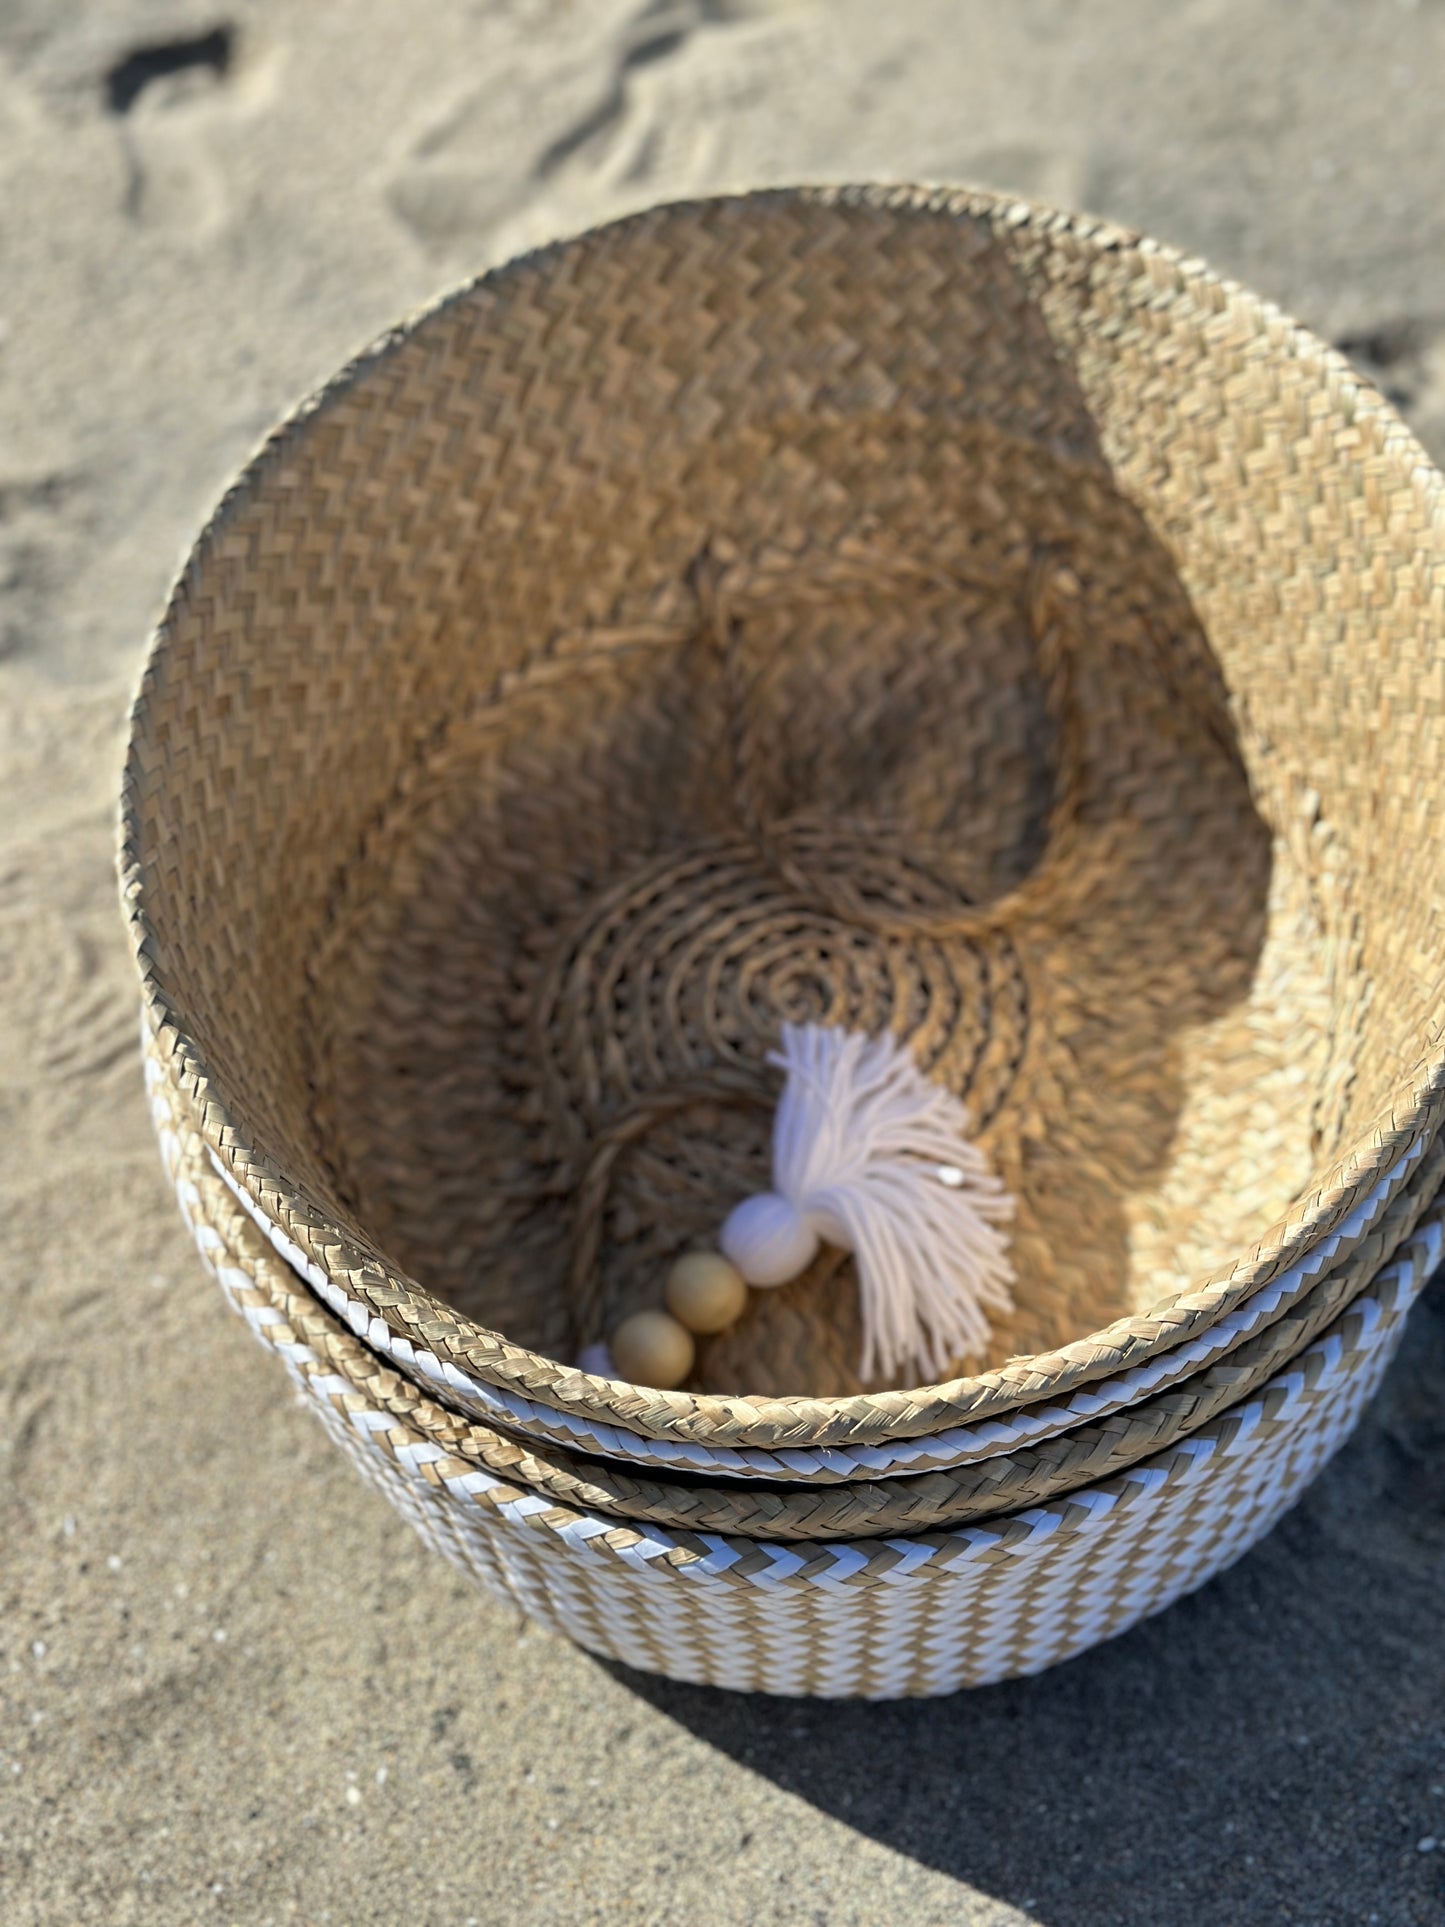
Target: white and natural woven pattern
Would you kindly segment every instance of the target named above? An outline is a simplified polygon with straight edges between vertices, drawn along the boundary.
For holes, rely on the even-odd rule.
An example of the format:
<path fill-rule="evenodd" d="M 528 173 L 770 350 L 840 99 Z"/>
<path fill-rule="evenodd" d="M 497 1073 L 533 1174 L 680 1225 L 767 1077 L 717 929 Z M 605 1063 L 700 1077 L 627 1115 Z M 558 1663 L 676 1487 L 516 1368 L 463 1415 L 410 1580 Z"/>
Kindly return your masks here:
<path fill-rule="evenodd" d="M 1370 1284 L 1436 1198 L 1445 1151 L 1438 1142 L 1386 1215 L 1350 1258 L 1256 1338 L 1164 1393 L 1098 1423 L 1079 1425 L 1056 1441 L 951 1471 L 882 1481 L 773 1484 L 694 1480 L 675 1474 L 660 1476 L 511 1436 L 499 1429 L 461 1418 L 369 1350 L 273 1249 L 221 1179 L 158 1066 L 150 1066 L 156 1125 L 180 1151 L 179 1190 L 217 1265 L 224 1264 L 227 1294 L 250 1321 L 270 1324 L 273 1341 L 305 1348 L 308 1375 L 348 1387 L 349 1408 L 368 1410 L 371 1424 L 403 1444 L 411 1465 L 425 1463 L 433 1483 L 477 1467 L 511 1484 L 525 1486 L 554 1504 L 638 1525 L 769 1541 L 859 1540 L 955 1530 L 985 1517 L 1009 1515 L 1107 1479 L 1164 1451 L 1258 1390 L 1321 1335 Z"/>
<path fill-rule="evenodd" d="M 592 1650 L 677 1679 L 786 1694 L 883 1698 L 935 1694 L 1041 1670 L 1160 1610 L 1222 1569 L 1266 1532 L 1351 1429 L 1396 1347 L 1408 1307 L 1440 1256 L 1442 1237 L 1438 1204 L 1362 1298 L 1264 1388 L 1189 1438 L 1115 1478 L 1004 1518 L 947 1533 L 804 1546 L 639 1528 L 566 1507 L 455 1458 L 372 1405 L 361 1388 L 297 1339 L 280 1311 L 255 1302 L 254 1280 L 235 1264 L 183 1178 L 178 1192 L 205 1261 L 259 1338 L 278 1353 L 337 1443 L 429 1542 L 469 1575 Z M 180 1139 L 163 1127 L 161 1145 L 173 1178 L 180 1176 Z"/>
<path fill-rule="evenodd" d="M 377 1354 L 431 1385 L 452 1404 L 501 1426 L 622 1462 L 729 1477 L 822 1483 L 901 1476 L 960 1466 L 1034 1445 L 1118 1412 L 1205 1369 L 1272 1323 L 1330 1275 L 1339 1253 L 1355 1253 L 1412 1181 L 1426 1152 L 1420 1139 L 1340 1228 L 1229 1316 L 1191 1340 L 1099 1383 L 1080 1386 L 1068 1397 L 924 1436 L 860 1445 L 774 1450 L 715 1446 L 691 1440 L 650 1438 L 520 1397 L 476 1379 L 396 1335 L 312 1261 L 259 1210 L 212 1153 L 211 1166 L 278 1253 L 336 1315 Z M 165 1079 L 156 1053 L 146 1053 L 146 1075 L 153 1088 Z M 163 1137 L 172 1130 L 169 1112 L 161 1110 L 156 1118 Z"/>

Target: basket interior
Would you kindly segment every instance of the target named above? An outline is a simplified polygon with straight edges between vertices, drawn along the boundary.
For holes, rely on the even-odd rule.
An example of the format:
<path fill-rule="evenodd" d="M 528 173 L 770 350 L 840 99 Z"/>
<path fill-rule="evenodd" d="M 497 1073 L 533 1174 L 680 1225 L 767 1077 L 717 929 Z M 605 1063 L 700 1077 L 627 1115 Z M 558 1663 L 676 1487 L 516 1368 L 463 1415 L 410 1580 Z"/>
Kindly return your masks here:
<path fill-rule="evenodd" d="M 976 1368 L 1065 1344 L 1241 1258 L 1378 1119 L 1428 1046 L 1437 1003 L 1439 837 L 1418 772 L 1439 767 L 1440 702 L 1431 679 L 1432 500 L 1399 431 L 1361 420 L 1348 381 L 1203 276 L 1162 305 L 1159 258 L 989 209 L 769 197 L 650 215 L 490 277 L 357 368 L 263 456 L 202 543 L 167 619 L 137 714 L 133 805 L 154 971 L 233 1113 L 311 1203 L 476 1322 L 559 1358 L 658 1294 L 665 1265 L 764 1180 L 777 1024 L 811 1018 L 894 1032 L 961 1095 L 1018 1204 L 1016 1310 Z M 831 1254 L 701 1350 L 697 1390 L 827 1394 L 856 1390 L 857 1314 L 847 1261 Z"/>

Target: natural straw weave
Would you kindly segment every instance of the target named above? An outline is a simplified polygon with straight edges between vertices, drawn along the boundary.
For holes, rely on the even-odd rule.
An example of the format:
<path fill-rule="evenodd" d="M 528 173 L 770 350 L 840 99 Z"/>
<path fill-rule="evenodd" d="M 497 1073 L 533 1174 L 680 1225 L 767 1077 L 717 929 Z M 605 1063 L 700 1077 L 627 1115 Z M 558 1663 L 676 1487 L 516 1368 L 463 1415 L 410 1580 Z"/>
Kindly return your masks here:
<path fill-rule="evenodd" d="M 537 1462 L 516 1445 L 511 1478 L 458 1452 L 469 1427 L 377 1360 L 320 1307 L 239 1211 L 153 1063 L 148 1068 L 165 1159 L 202 1254 L 236 1309 L 279 1356 L 334 1438 L 430 1543 L 475 1579 L 597 1651 L 683 1679 L 783 1693 L 885 1697 L 942 1692 L 1038 1670 L 1128 1626 L 1206 1580 L 1259 1538 L 1349 1430 L 1395 1347 L 1409 1303 L 1438 1260 L 1442 1243 L 1438 1204 L 1364 1296 L 1264 1387 L 1194 1434 L 1125 1473 L 1007 1517 L 957 1532 L 799 1548 L 700 1531 L 680 1533 L 602 1516 L 582 1498 L 562 1503 L 514 1476 Z"/>
<path fill-rule="evenodd" d="M 582 1458 L 554 1445 L 524 1443 L 437 1406 L 383 1367 L 312 1298 L 303 1281 L 281 1260 L 226 1186 L 156 1066 L 149 1071 L 153 1108 L 191 1224 L 206 1227 L 204 1247 L 215 1266 L 224 1251 L 230 1297 L 258 1299 L 350 1378 L 375 1410 L 425 1434 L 447 1453 L 523 1483 L 561 1504 L 582 1505 L 621 1518 L 749 1537 L 806 1540 L 925 1530 L 1023 1508 L 1124 1469 L 1188 1435 L 1269 1380 L 1340 1315 L 1380 1272 L 1382 1254 L 1406 1247 L 1418 1269 L 1428 1248 L 1410 1237 L 1436 1201 L 1445 1152 L 1441 1139 L 1411 1189 L 1397 1197 L 1390 1223 L 1254 1338 L 1236 1346 L 1221 1362 L 1101 1422 L 1082 1423 L 1040 1445 L 1003 1450 L 959 1470 L 848 1484 L 702 1485 L 677 1478 L 647 1479 L 605 1460 Z"/>
<path fill-rule="evenodd" d="M 643 1437 L 570 1413 L 512 1399 L 492 1399 L 499 1425 L 534 1439 L 541 1450 L 556 1454 L 571 1446 L 600 1459 L 667 1470 L 700 1471 L 713 1477 L 820 1484 L 964 1466 L 1049 1440 L 1144 1403 L 1162 1389 L 1180 1386 L 1286 1317 L 1298 1331 L 1316 1290 L 1331 1289 L 1340 1303 L 1389 1259 L 1439 1185 L 1443 1141 L 1437 1136 L 1429 1154 L 1410 1155 L 1400 1189 L 1378 1192 L 1302 1260 L 1191 1341 L 1108 1379 L 1081 1386 L 1057 1401 L 1002 1412 L 977 1424 L 868 1445 L 816 1447 L 805 1450 L 716 1447 Z M 259 1214 L 210 1152 L 205 1173 L 227 1189 L 282 1257 L 294 1278 L 308 1282 L 322 1302 L 385 1355 L 386 1345 L 374 1322 Z M 188 1111 L 179 1103 L 174 1128 L 186 1131 Z M 156 1066 L 161 1089 L 175 1097 L 174 1088 Z M 487 1427 L 477 1426 L 473 1437 L 496 1437 Z M 443 1380 L 442 1396 L 451 1395 L 452 1385 Z"/>
<path fill-rule="evenodd" d="M 126 785 L 123 879 L 157 1049 L 231 1179 L 382 1352 L 465 1411 L 526 1429 L 537 1407 L 636 1436 L 729 1450 L 855 1447 L 924 1435 L 1039 1403 L 1191 1344 L 1331 1238 L 1387 1207 L 1436 1136 L 1440 1112 L 1441 481 L 1393 414 L 1318 342 L 1246 294 L 1145 240 L 979 195 L 783 193 L 663 209 L 513 265 L 453 297 L 352 366 L 269 443 L 205 531 L 162 625 L 137 704 Z M 586 1377 L 558 1361 L 633 1304 L 656 1301 L 665 1264 L 764 1176 L 771 1042 L 783 1017 L 890 1029 L 970 1104 L 991 1158 L 1017 1196 L 1018 1312 L 970 1377 L 915 1391 L 857 1388 L 855 1292 L 824 1263 L 704 1350 L 693 1390 L 663 1394 Z"/>

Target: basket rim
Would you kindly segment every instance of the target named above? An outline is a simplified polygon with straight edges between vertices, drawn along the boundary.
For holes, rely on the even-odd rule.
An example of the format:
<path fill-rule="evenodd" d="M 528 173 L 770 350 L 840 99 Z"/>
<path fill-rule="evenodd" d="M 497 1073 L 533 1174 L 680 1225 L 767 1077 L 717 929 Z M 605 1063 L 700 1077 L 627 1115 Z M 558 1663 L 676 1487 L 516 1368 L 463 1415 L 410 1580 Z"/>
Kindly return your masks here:
<path fill-rule="evenodd" d="M 1420 1139 L 1402 1163 L 1403 1182 L 1390 1193 L 1378 1187 L 1337 1235 L 1321 1240 L 1299 1261 L 1185 1342 L 1106 1378 L 1080 1383 L 1065 1394 L 990 1412 L 981 1422 L 870 1443 L 776 1448 L 713 1446 L 648 1436 L 474 1383 L 463 1396 L 430 1358 L 407 1381 L 418 1394 L 509 1438 L 667 1476 L 757 1482 L 847 1483 L 954 1470 L 1022 1447 L 1064 1437 L 1078 1425 L 1104 1419 L 1122 1422 L 1140 1399 L 1179 1388 L 1321 1292 L 1384 1227 L 1441 1155 L 1439 1135 L 1427 1151 Z M 207 1171 L 230 1195 L 322 1315 L 359 1337 L 382 1368 L 406 1372 L 411 1358 L 355 1298 L 349 1298 L 263 1215 L 207 1144 Z M 168 1103 L 166 1129 L 198 1132 L 153 1054 L 147 1054 L 147 1076 L 155 1078 L 153 1104 Z"/>
<path fill-rule="evenodd" d="M 393 1360 L 465 1409 L 477 1383 L 562 1410 L 594 1415 L 645 1437 L 786 1447 L 913 1437 L 1064 1391 L 1168 1349 L 1211 1322 L 1338 1229 L 1373 1191 L 1395 1192 L 1409 1150 L 1433 1139 L 1445 1110 L 1445 1054 L 1440 1004 L 1420 1016 L 1427 1047 L 1374 1121 L 1307 1192 L 1235 1261 L 1051 1352 L 1020 1357 L 992 1370 L 916 1388 L 836 1397 L 760 1397 L 653 1390 L 593 1375 L 521 1346 L 463 1316 L 316 1205 L 263 1151 L 213 1080 L 204 1051 L 155 961 L 157 942 L 145 881 L 147 846 L 140 809 L 148 695 L 186 589 L 213 546 L 313 418 L 345 394 L 431 320 L 475 294 L 544 269 L 584 241 L 726 209 L 765 214 L 773 208 L 862 206 L 904 216 L 937 214 L 1072 239 L 1100 253 L 1132 252 L 1189 289 L 1214 289 L 1270 338 L 1272 350 L 1318 373 L 1354 421 L 1374 426 L 1378 450 L 1423 497 L 1435 520 L 1445 519 L 1445 479 L 1395 411 L 1337 352 L 1274 304 L 1183 252 L 1112 222 L 981 189 L 895 184 L 784 187 L 674 200 L 559 240 L 468 278 L 383 332 L 302 400 L 268 433 L 206 519 L 168 594 L 131 704 L 120 812 L 118 866 L 122 906 L 141 978 L 145 1025 L 209 1147 L 262 1217 L 331 1283 L 350 1296 L 370 1335 L 391 1334 Z"/>
<path fill-rule="evenodd" d="M 245 1292 L 263 1301 L 257 1318 L 210 1257 L 207 1261 L 226 1297 L 266 1347 L 278 1353 L 311 1400 L 345 1418 L 404 1478 L 470 1507 L 501 1511 L 552 1540 L 613 1560 L 744 1585 L 874 1583 L 900 1571 L 911 1577 L 921 1566 L 940 1573 L 971 1563 L 1055 1547 L 1139 1506 L 1148 1514 L 1164 1498 L 1220 1464 L 1265 1448 L 1318 1400 L 1333 1397 L 1401 1326 L 1431 1278 L 1445 1232 L 1445 1201 L 1437 1196 L 1377 1274 L 1318 1331 L 1259 1382 L 1197 1427 L 1126 1466 L 1061 1492 L 983 1518 L 898 1532 L 865 1531 L 844 1538 L 776 1540 L 604 1512 L 583 1501 L 538 1491 L 523 1470 L 453 1458 L 434 1432 L 447 1413 L 422 1393 L 414 1402 L 426 1415 L 371 1390 L 347 1371 L 350 1357 L 369 1354 L 320 1306 L 299 1330 L 264 1278 L 240 1263 Z M 331 1324 L 334 1343 L 324 1355 L 315 1351 L 316 1324 Z M 203 1227 L 191 1221 L 182 1193 L 182 1212 L 194 1234 Z M 1413 1262 L 1418 1247 L 1426 1250 L 1424 1263 Z"/>
<path fill-rule="evenodd" d="M 283 1322 L 293 1339 L 311 1347 L 391 1424 L 400 1424 L 461 1466 L 519 1482 L 553 1503 L 598 1511 L 625 1524 L 804 1544 L 948 1531 L 1045 1503 L 1160 1454 L 1224 1416 L 1301 1358 L 1361 1300 L 1378 1291 L 1384 1275 L 1423 1265 L 1415 1289 L 1431 1274 L 1445 1238 L 1445 1202 L 1439 1195 L 1441 1140 L 1417 1174 L 1424 1195 L 1400 1194 L 1406 1220 L 1398 1241 L 1352 1276 L 1328 1270 L 1277 1319 L 1236 1338 L 1226 1354 L 1108 1414 L 1078 1414 L 1070 1427 L 1004 1443 L 958 1466 L 881 1478 L 859 1465 L 851 1482 L 807 1480 L 779 1486 L 755 1476 L 743 1484 L 582 1454 L 553 1440 L 519 1439 L 493 1426 L 463 1421 L 371 1352 L 274 1249 L 219 1173 L 194 1127 L 181 1114 L 163 1071 L 147 1064 L 157 1124 L 175 1140 L 165 1158 L 195 1236 L 204 1238 L 207 1258 L 233 1300 L 242 1288 L 262 1300 L 262 1323 Z M 980 1473 L 996 1490 L 950 1500 L 940 1488 L 952 1476 Z M 821 1530 L 802 1516 L 780 1530 L 785 1514 L 824 1505 L 841 1516 Z M 1070 1444 L 1085 1457 L 1048 1464 Z M 1187 1414 L 1176 1408 L 1186 1394 L 1194 1402 Z M 1108 1464 L 1099 1463 L 1106 1435 Z"/>

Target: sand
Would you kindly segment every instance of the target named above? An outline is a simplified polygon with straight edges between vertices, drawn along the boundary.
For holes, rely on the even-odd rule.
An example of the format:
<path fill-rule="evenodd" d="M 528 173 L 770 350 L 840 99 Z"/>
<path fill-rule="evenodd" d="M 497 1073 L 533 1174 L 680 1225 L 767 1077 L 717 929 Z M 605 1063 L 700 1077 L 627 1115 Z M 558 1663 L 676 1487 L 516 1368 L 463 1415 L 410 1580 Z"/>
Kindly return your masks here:
<path fill-rule="evenodd" d="M 140 1093 L 131 976 L 111 883 L 112 814 L 126 697 L 166 581 L 210 503 L 267 424 L 371 334 L 451 282 L 526 244 L 672 193 L 770 181 L 878 177 L 976 180 L 1107 213 L 1206 254 L 1347 346 L 1445 455 L 1445 4 L 1384 1 L 953 0 L 952 4 L 387 0 L 12 0 L 0 8 L 0 756 L 0 1195 L 4 1324 L 0 1348 L 0 1918 L 8 1923 L 401 1922 L 1129 1923 L 1440 1923 L 1445 1912 L 1445 1291 L 1422 1302 L 1384 1392 L 1354 1442 L 1265 1546 L 1166 1616 L 1046 1677 L 934 1704 L 872 1708 L 773 1702 L 668 1686 L 605 1667 L 467 1589 L 353 1475 L 201 1274 L 161 1180 Z"/>

